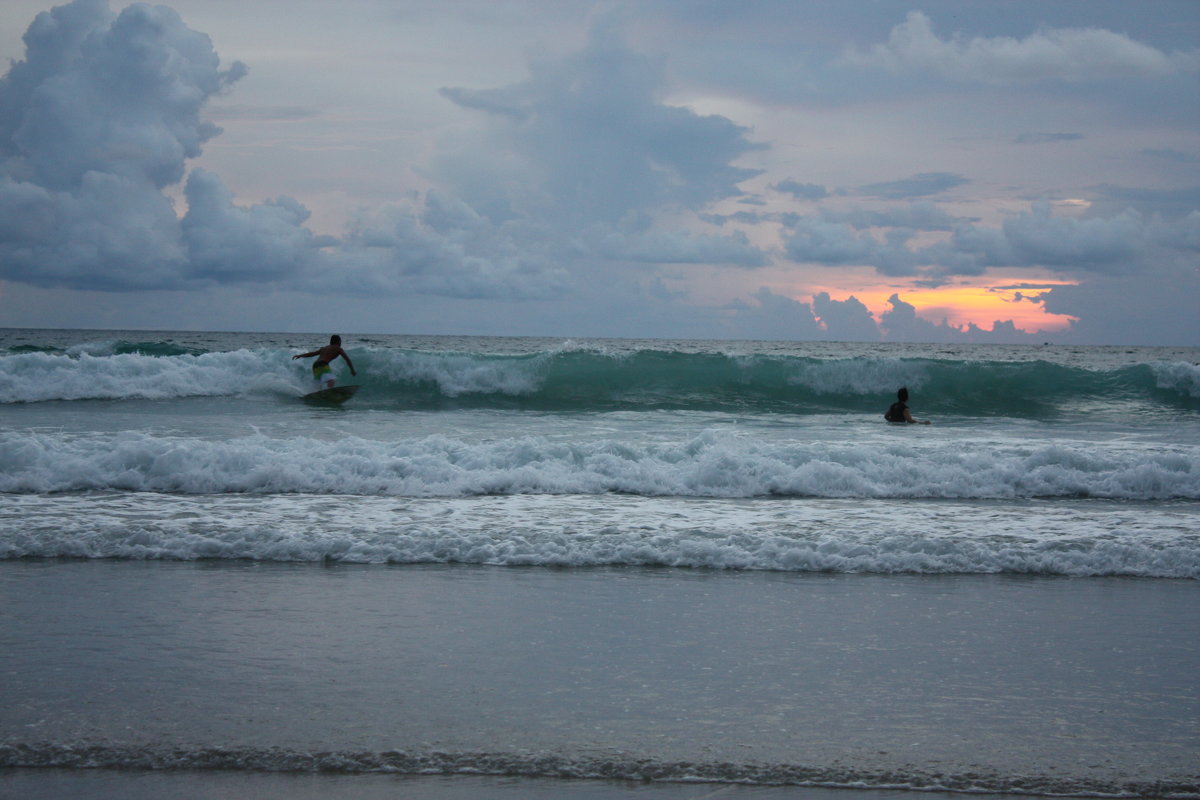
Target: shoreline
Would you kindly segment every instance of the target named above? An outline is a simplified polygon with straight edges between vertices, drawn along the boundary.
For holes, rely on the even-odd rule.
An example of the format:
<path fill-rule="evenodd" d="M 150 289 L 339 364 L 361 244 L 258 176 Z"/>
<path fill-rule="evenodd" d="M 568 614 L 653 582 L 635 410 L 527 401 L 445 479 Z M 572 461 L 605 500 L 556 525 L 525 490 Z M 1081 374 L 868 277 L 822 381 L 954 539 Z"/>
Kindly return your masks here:
<path fill-rule="evenodd" d="M 386 568 L 219 562 L 0 561 L 0 592 L 8 609 L 0 634 L 8 656 L 2 765 L 203 771 L 416 772 L 637 779 L 698 777 L 735 782 L 944 787 L 1002 792 L 1160 794 L 1163 780 L 1187 790 L 1200 741 L 1194 676 L 1200 663 L 1195 581 L 1018 576 L 801 574 L 640 568 L 562 569 L 409 565 Z"/>

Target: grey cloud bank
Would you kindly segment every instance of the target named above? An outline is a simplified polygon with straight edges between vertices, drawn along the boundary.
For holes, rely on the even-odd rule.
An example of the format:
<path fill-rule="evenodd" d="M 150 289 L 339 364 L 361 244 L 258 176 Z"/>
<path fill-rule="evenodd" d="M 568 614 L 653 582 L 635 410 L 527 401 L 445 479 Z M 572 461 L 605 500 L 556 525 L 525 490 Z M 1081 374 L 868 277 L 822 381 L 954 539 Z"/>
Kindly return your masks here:
<path fill-rule="evenodd" d="M 1191 186 L 1147 172 L 1146 185 L 1090 180 L 1059 191 L 1090 198 L 1081 212 L 1055 207 L 1054 197 L 987 210 L 986 193 L 997 187 L 944 147 L 917 160 L 898 156 L 873 168 L 875 179 L 845 181 L 807 157 L 808 171 L 774 165 L 787 135 L 738 121 L 736 110 L 705 111 L 672 98 L 671 56 L 634 49 L 625 36 L 637 15 L 602 13 L 578 19 L 587 34 L 581 47 L 529 58 L 524 80 L 479 88 L 429 86 L 461 115 L 413 167 L 422 184 L 396 188 L 394 202 L 359 206 L 339 233 L 316 233 L 308 201 L 277 193 L 290 185 L 283 173 L 264 201 L 240 204 L 210 150 L 224 133 L 204 117 L 213 102 L 236 101 L 213 111 L 223 124 L 308 123 L 320 113 L 282 97 L 269 106 L 243 105 L 238 98 L 256 66 L 222 62 L 211 41 L 169 7 L 134 5 L 114 13 L 100 0 L 80 0 L 38 15 L 24 35 L 25 53 L 0 80 L 0 281 L 0 324 L 31 324 L 29 313 L 58 325 L 52 300 L 117 309 L 126 297 L 132 317 L 121 326 L 153 326 L 157 317 L 135 311 L 147 298 L 226 307 L 225 315 L 195 315 L 194 326 L 345 328 L 335 317 L 351 313 L 377 331 L 732 337 L 1200 343 L 1195 301 L 1200 294 L 1200 175 L 1187 132 L 1129 145 L 1130 158 L 1195 172 Z M 1041 27 L 1021 37 L 936 33 L 930 15 L 913 11 L 880 44 L 831 48 L 829 63 L 812 79 L 845 80 L 849 98 L 865 74 L 886 74 L 894 87 L 907 73 L 978 86 L 1056 84 L 1114 84 L 1110 104 L 1120 106 L 1122 82 L 1191 79 L 1200 67 L 1196 50 L 1158 47 L 1095 26 Z M 802 287 L 814 271 L 865 268 L 887 281 L 932 288 L 1008 270 L 1041 270 L 1074 282 L 1017 298 L 1076 320 L 1062 333 L 1024 332 L 1004 320 L 986 330 L 924 320 L 898 289 L 875 316 L 857 297 L 836 300 L 826 291 L 781 295 L 779 274 Z M 1025 152 L 1089 147 L 1112 136 L 1083 124 L 1065 129 L 1023 126 L 994 137 Z M 733 302 L 700 302 L 701 282 L 741 286 Z M 270 310 L 240 324 L 227 315 L 244 304 Z M 304 297 L 320 298 L 318 315 L 294 313 Z M 916 79 L 904 91 L 919 99 L 927 89 Z M 807 4 L 787 7 L 802 20 Z"/>
<path fill-rule="evenodd" d="M 978 81 L 990 83 L 1019 83 L 1043 80 L 1081 81 L 1118 77 L 1155 77 L 1200 71 L 1200 48 L 1168 52 L 1140 43 L 1121 33 L 1090 27 L 1039 30 L 1023 38 L 955 36 L 947 40 L 938 36 L 929 17 L 917 10 L 909 13 L 905 22 L 894 27 L 887 42 L 862 51 L 852 48 L 844 55 L 844 63 L 852 66 L 885 69 L 893 72 L 923 71 L 956 81 Z"/>

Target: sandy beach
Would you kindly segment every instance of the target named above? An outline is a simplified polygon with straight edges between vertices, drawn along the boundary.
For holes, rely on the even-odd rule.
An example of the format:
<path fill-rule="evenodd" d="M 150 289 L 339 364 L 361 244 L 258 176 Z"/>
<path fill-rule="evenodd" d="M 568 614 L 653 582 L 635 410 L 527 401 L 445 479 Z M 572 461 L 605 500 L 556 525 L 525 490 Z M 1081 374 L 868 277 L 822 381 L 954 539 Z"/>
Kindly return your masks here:
<path fill-rule="evenodd" d="M 5 602 L 4 766 L 109 767 L 101 773 L 9 772 L 7 785 L 80 785 L 182 783 L 198 797 L 220 796 L 215 784 L 254 780 L 290 793 L 308 771 L 339 774 L 364 798 L 383 785 L 370 771 L 507 772 L 527 778 L 599 777 L 770 783 L 899 784 L 929 788 L 1095 792 L 1145 786 L 1168 776 L 1181 787 L 1191 781 L 1198 738 L 1195 687 L 1200 637 L 1193 581 L 1075 580 L 998 576 L 904 576 L 747 573 L 652 569 L 610 570 L 37 561 L 0 563 L 0 590 Z M 453 797 L 461 782 L 419 781 L 412 796 Z M 666 797 L 704 797 L 694 786 L 654 785 Z M 597 797 L 636 789 L 601 783 Z M 570 782 L 572 796 L 588 796 L 591 784 Z M 500 780 L 486 783 L 499 798 L 510 788 Z"/>

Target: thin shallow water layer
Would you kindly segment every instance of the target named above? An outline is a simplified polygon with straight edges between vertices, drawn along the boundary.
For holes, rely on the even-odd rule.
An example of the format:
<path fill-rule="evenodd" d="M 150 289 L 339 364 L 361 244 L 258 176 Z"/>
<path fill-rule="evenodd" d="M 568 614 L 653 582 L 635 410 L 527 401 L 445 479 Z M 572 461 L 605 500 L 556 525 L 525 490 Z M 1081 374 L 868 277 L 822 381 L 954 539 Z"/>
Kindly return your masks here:
<path fill-rule="evenodd" d="M 8 615 L 0 644 L 8 655 L 0 765 L 174 769 L 493 772 L 528 776 L 922 787 L 1006 791 L 1158 794 L 1196 788 L 1200 709 L 1194 677 L 1200 667 L 1195 581 L 984 576 L 879 576 L 647 569 L 544 569 L 84 561 L 11 561 L 0 564 L 0 589 Z"/>
<path fill-rule="evenodd" d="M 913 800 L 912 791 L 859 789 L 851 794 L 844 789 L 716 783 L 693 780 L 676 782 L 538 778 L 511 776 L 375 774 L 340 774 L 333 772 L 172 771 L 27 769 L 0 771 L 0 795 L 32 800 L 59 800 L 70 797 L 85 797 L 89 800 L 159 800 L 166 797 L 186 797 L 190 800 L 222 800 L 251 797 L 260 800 L 397 800 L 560 800 L 565 797 L 571 800 Z M 923 792 L 920 800 L 961 800 L 961 793 Z M 1028 795 L 995 795 L 992 800 L 1015 800 Z"/>

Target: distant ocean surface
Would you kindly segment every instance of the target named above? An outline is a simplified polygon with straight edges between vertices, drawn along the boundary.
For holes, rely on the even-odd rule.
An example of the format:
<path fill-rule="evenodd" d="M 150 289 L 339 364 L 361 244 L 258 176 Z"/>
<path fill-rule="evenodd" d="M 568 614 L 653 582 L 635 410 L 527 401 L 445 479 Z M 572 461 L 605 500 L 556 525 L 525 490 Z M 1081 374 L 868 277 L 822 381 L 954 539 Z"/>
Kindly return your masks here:
<path fill-rule="evenodd" d="M 335 361 L 339 382 L 362 387 L 344 407 L 306 404 L 311 361 L 290 358 L 326 343 L 329 335 L 0 329 L 0 653 L 0 768 L 25 768 L 367 774 L 514 775 L 570 783 L 570 779 L 1099 795 L 1200 796 L 1200 349 L 341 335 L 359 376 Z M 881 416 L 902 385 L 922 425 L 887 425 Z"/>

